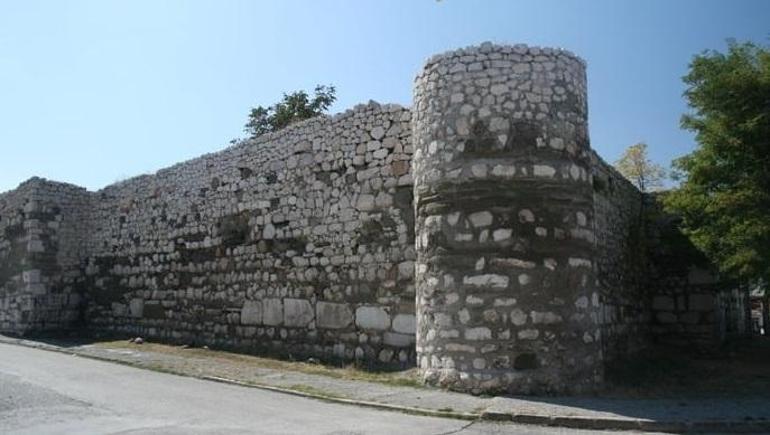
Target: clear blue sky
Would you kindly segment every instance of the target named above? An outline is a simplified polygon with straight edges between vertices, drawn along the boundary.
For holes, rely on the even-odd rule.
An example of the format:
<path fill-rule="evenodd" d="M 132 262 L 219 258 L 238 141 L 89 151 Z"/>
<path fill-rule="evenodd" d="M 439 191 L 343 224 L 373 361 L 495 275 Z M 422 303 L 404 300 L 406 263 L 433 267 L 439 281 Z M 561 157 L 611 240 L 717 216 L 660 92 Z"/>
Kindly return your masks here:
<path fill-rule="evenodd" d="M 410 105 L 413 77 L 430 54 L 489 40 L 500 43 L 525 43 L 568 48 L 588 61 L 591 143 L 607 161 L 614 161 L 626 146 L 642 140 L 648 143 L 654 159 L 664 164 L 693 148 L 693 137 L 678 128 L 679 116 L 686 110 L 681 79 L 692 56 L 707 48 L 724 50 L 727 37 L 767 44 L 770 33 L 770 1 L 646 0 L 485 1 L 481 0 L 264 1 L 60 1 L 0 0 L 0 191 L 8 190 L 34 175 L 98 189 L 121 178 L 149 172 L 227 146 L 230 139 L 243 135 L 242 129 L 249 107 L 277 102 L 283 91 L 312 88 L 316 83 L 335 83 L 339 98 L 332 111 L 337 112 L 369 99 Z"/>

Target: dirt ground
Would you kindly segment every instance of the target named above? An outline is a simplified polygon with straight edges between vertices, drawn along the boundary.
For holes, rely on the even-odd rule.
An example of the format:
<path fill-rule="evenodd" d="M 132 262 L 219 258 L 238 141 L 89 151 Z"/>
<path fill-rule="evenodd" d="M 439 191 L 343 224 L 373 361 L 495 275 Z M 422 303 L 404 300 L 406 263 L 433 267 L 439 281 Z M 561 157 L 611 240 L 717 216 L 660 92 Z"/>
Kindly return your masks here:
<path fill-rule="evenodd" d="M 189 357 L 189 361 L 206 361 L 206 365 L 219 365 L 223 368 L 228 367 L 236 370 L 265 369 L 291 371 L 340 379 L 368 381 L 391 385 L 417 387 L 421 386 L 417 376 L 417 371 L 414 367 L 407 370 L 370 370 L 358 367 L 353 364 L 323 364 L 312 359 L 307 361 L 291 361 L 270 357 L 264 357 L 211 349 L 183 346 L 177 346 L 148 342 L 139 345 L 123 340 L 97 341 L 94 346 L 105 349 L 134 349 L 166 355 L 182 356 Z M 239 379 L 243 375 L 237 374 L 233 378 Z"/>
<path fill-rule="evenodd" d="M 754 337 L 727 343 L 719 349 L 708 352 L 701 352 L 672 347 L 657 347 L 633 358 L 613 363 L 606 371 L 607 388 L 597 396 L 617 398 L 691 398 L 770 397 L 770 337 Z M 267 369 L 296 372 L 340 379 L 368 381 L 397 386 L 421 387 L 417 369 L 394 371 L 374 371 L 352 365 L 325 365 L 315 361 L 292 361 L 207 349 L 146 342 L 140 345 L 123 340 L 93 341 L 91 345 L 99 348 L 117 350 L 134 349 L 157 355 L 184 356 L 187 369 L 202 365 L 223 375 L 232 375 L 235 379 L 259 369 Z M 157 369 L 174 371 L 175 367 L 158 366 Z M 167 360 L 161 357 L 158 362 Z"/>

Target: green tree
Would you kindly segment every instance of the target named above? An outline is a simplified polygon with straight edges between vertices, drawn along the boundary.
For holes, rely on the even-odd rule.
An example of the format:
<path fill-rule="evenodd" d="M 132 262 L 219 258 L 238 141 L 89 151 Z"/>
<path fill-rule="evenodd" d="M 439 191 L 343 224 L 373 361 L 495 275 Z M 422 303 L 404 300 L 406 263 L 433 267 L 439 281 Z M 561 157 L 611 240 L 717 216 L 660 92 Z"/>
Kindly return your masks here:
<path fill-rule="evenodd" d="M 620 159 L 616 161 L 615 166 L 620 173 L 640 189 L 640 191 L 645 192 L 662 188 L 662 183 L 665 176 L 665 170 L 659 165 L 653 162 L 648 158 L 647 149 L 647 144 L 643 143 L 638 143 L 628 147 Z"/>
<path fill-rule="evenodd" d="M 282 101 L 268 107 L 259 106 L 251 109 L 244 131 L 253 138 L 269 132 L 277 131 L 295 122 L 311 118 L 323 114 L 336 99 L 336 89 L 333 85 L 325 86 L 317 85 L 312 100 L 306 91 L 300 90 L 288 94 L 284 93 Z"/>
<path fill-rule="evenodd" d="M 727 52 L 707 51 L 695 56 L 690 65 L 689 73 L 682 79 L 687 86 L 684 95 L 691 109 L 690 113 L 682 116 L 682 127 L 694 132 L 698 145 L 693 152 L 675 161 L 674 166 L 678 172 L 681 186 L 669 194 L 665 201 L 668 208 L 683 217 L 683 229 L 693 243 L 718 264 L 723 272 L 746 283 L 770 282 L 770 53 L 767 48 L 748 43 L 729 41 Z"/>

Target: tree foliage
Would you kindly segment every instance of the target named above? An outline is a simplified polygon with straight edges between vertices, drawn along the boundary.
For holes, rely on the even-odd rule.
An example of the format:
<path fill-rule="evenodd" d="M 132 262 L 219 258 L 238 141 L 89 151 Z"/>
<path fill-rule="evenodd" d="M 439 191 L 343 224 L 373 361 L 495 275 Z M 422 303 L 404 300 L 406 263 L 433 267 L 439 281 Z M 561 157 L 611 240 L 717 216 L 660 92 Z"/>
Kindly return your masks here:
<path fill-rule="evenodd" d="M 336 99 L 336 89 L 333 85 L 325 86 L 319 85 L 315 87 L 312 100 L 306 91 L 300 90 L 288 94 L 284 93 L 282 101 L 268 107 L 259 106 L 251 109 L 244 131 L 248 133 L 252 138 L 270 132 L 279 130 L 295 122 L 311 118 L 323 114 Z"/>
<path fill-rule="evenodd" d="M 695 132 L 698 145 L 693 152 L 673 162 L 682 182 L 680 187 L 667 196 L 666 203 L 669 209 L 683 216 L 683 228 L 695 244 L 720 265 L 723 271 L 746 282 L 755 282 L 770 279 L 770 50 L 753 44 L 730 41 L 727 52 L 707 51 L 694 57 L 689 72 L 683 79 L 687 87 L 684 95 L 691 109 L 682 119 L 682 127 Z"/>
<path fill-rule="evenodd" d="M 647 149 L 647 144 L 643 143 L 638 143 L 627 148 L 623 155 L 615 164 L 616 169 L 643 192 L 647 192 L 651 190 L 656 190 L 662 187 L 662 183 L 665 176 L 665 170 L 659 165 L 653 162 L 648 158 Z"/>

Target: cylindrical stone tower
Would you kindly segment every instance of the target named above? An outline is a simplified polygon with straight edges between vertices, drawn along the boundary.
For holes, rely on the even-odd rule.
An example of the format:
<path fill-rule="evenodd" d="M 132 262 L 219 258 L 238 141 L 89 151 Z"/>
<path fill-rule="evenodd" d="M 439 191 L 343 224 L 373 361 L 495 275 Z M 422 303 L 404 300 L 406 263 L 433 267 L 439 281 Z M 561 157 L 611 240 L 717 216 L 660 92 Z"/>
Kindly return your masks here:
<path fill-rule="evenodd" d="M 451 52 L 431 58 L 416 79 L 413 120 L 416 227 L 417 349 L 419 366 L 426 382 L 468 392 L 565 393 L 593 390 L 603 377 L 599 324 L 599 301 L 595 286 L 593 254 L 593 209 L 588 140 L 585 63 L 565 50 L 521 46 L 485 45 Z"/>

